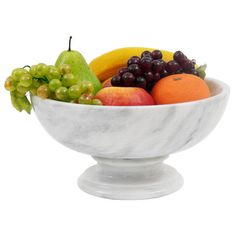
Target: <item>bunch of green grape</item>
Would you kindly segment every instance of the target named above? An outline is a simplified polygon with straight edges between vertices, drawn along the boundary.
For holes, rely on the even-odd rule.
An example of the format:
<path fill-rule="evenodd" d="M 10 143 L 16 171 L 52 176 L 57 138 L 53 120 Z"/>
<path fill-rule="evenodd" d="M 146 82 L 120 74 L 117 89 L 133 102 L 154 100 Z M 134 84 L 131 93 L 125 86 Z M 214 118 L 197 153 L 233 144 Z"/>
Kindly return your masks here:
<path fill-rule="evenodd" d="M 12 104 L 18 111 L 24 110 L 29 113 L 33 107 L 27 97 L 28 92 L 33 95 L 36 95 L 44 99 L 52 99 L 60 101 L 92 105 L 102 105 L 101 101 L 93 97 L 94 89 L 92 83 L 87 81 L 81 81 L 72 74 L 70 65 L 64 64 L 58 68 L 52 65 L 48 65 L 42 63 L 35 65 L 31 66 L 26 66 L 23 68 L 18 68 L 13 70 L 11 75 L 6 79 L 5 84 L 5 88 L 10 92 Z"/>

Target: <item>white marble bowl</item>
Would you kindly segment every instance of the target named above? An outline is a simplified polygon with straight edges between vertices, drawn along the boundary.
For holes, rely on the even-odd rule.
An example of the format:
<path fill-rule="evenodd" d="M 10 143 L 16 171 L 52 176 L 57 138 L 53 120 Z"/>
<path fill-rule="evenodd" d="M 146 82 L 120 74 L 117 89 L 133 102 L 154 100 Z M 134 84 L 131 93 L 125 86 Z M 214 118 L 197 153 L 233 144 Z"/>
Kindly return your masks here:
<path fill-rule="evenodd" d="M 102 197 L 113 199 L 143 199 L 163 196 L 175 191 L 181 187 L 183 183 L 183 179 L 175 169 L 163 163 L 163 161 L 169 154 L 186 149 L 196 144 L 208 135 L 214 128 L 220 119 L 225 109 L 229 94 L 229 89 L 227 85 L 215 79 L 206 79 L 212 94 L 211 98 L 190 102 L 166 105 L 144 106 L 125 106 L 127 107 L 78 105 L 50 100 L 43 100 L 36 96 L 32 97 L 33 108 L 40 122 L 50 135 L 62 144 L 74 150 L 91 155 L 98 163 L 94 166 L 87 169 L 83 175 L 79 178 L 78 183 L 81 189 L 91 194 Z"/>

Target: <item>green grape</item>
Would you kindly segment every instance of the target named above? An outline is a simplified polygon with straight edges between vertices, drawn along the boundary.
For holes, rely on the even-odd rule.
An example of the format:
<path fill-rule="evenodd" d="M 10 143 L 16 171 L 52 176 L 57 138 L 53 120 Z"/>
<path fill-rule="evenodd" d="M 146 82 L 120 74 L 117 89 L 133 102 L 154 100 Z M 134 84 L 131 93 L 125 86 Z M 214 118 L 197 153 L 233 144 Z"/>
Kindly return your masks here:
<path fill-rule="evenodd" d="M 23 109 L 18 103 L 17 100 L 17 96 L 16 98 L 15 92 L 11 92 L 10 94 L 11 98 L 11 102 L 14 108 L 19 111 L 21 112 Z"/>
<path fill-rule="evenodd" d="M 14 92 L 16 97 L 24 97 L 25 95 L 25 93 L 20 93 L 19 91 L 15 90 Z"/>
<path fill-rule="evenodd" d="M 36 95 L 44 99 L 48 98 L 72 103 L 76 103 L 94 105 L 102 105 L 102 103 L 99 99 L 95 99 L 93 94 L 94 92 L 93 84 L 88 81 L 83 81 L 79 82 L 77 78 L 72 74 L 72 70 L 71 66 L 67 64 L 63 64 L 58 69 L 56 66 L 39 63 L 39 64 L 31 66 L 30 69 L 18 68 L 12 71 L 12 74 L 6 80 L 4 85 L 6 90 L 10 91 L 12 105 L 19 111 L 25 110 L 26 112 L 30 113 L 32 107 L 29 101 L 26 96 L 27 92 L 33 95 Z"/>
<path fill-rule="evenodd" d="M 48 86 L 48 84 L 45 84 L 41 85 L 39 88 L 38 86 L 37 92 L 37 96 L 38 96 L 44 99 L 48 98 L 50 96 L 51 92 Z"/>
<path fill-rule="evenodd" d="M 26 96 L 25 96 L 21 98 L 16 98 L 16 101 L 18 105 L 23 109 L 21 110 L 24 110 L 28 113 L 30 114 L 32 107 L 32 106 L 28 100 Z"/>
<path fill-rule="evenodd" d="M 56 95 L 54 92 L 52 92 L 49 97 L 49 98 L 53 100 L 57 100 Z"/>
<path fill-rule="evenodd" d="M 102 100 L 96 99 L 92 99 L 92 105 L 103 105 L 101 101 Z"/>
<path fill-rule="evenodd" d="M 72 72 L 71 67 L 71 66 L 67 64 L 63 64 L 59 66 L 59 70 L 60 74 L 65 75 L 63 74 L 68 74 Z"/>
<path fill-rule="evenodd" d="M 32 83 L 33 82 L 32 77 L 28 72 L 27 74 L 23 74 L 20 78 L 20 85 L 24 87 L 30 87 Z"/>
<path fill-rule="evenodd" d="M 93 91 L 93 86 L 91 82 L 87 81 L 82 81 L 81 83 L 81 87 L 82 93 L 92 93 Z"/>
<path fill-rule="evenodd" d="M 37 75 L 37 65 L 33 65 L 33 67 L 32 65 L 29 71 L 29 73 L 30 73 L 32 77 L 36 77 Z"/>
<path fill-rule="evenodd" d="M 82 93 L 85 93 L 87 91 L 88 87 L 88 82 L 84 81 L 82 82 L 81 83 L 81 89 Z"/>
<path fill-rule="evenodd" d="M 20 82 L 19 85 L 18 83 L 16 88 L 19 93 L 25 95 L 29 90 L 29 89 L 20 85 Z"/>
<path fill-rule="evenodd" d="M 41 82 L 35 79 L 33 79 L 31 86 L 29 88 L 30 93 L 33 95 L 37 95 L 37 89 L 43 84 Z"/>
<path fill-rule="evenodd" d="M 58 68 L 54 66 L 50 65 L 49 68 L 49 70 L 47 76 L 48 80 L 50 81 L 54 79 L 60 79 L 61 77 L 61 75 Z"/>
<path fill-rule="evenodd" d="M 35 79 L 33 79 L 32 86 L 36 88 L 38 88 L 41 84 L 41 82 Z"/>
<path fill-rule="evenodd" d="M 52 65 L 48 65 L 49 73 L 51 72 L 49 71 L 58 71 L 59 72 L 58 68 L 56 66 Z"/>
<path fill-rule="evenodd" d="M 13 81 L 12 76 L 9 76 L 6 80 L 4 86 L 6 90 L 10 91 L 14 91 L 16 88 Z"/>
<path fill-rule="evenodd" d="M 29 72 L 25 69 L 21 68 L 17 68 L 13 70 L 11 75 L 13 80 L 14 81 L 18 82 L 20 80 L 21 76 L 28 73 Z"/>
<path fill-rule="evenodd" d="M 34 65 L 31 67 L 29 72 L 33 77 L 38 78 L 42 78 L 47 75 L 49 71 L 49 67 L 45 64 L 44 63 L 40 63 L 36 65 Z"/>
<path fill-rule="evenodd" d="M 77 80 L 73 74 L 71 73 L 67 73 L 69 74 L 65 74 L 62 79 L 62 85 L 65 87 L 70 87 L 76 84 L 77 84 Z"/>
<path fill-rule="evenodd" d="M 62 84 L 60 80 L 58 79 L 52 79 L 49 83 L 49 89 L 53 92 L 54 92 L 59 88 L 63 85 Z"/>
<path fill-rule="evenodd" d="M 29 90 L 32 95 L 37 95 L 37 88 L 36 88 L 32 86 L 31 86 Z"/>
<path fill-rule="evenodd" d="M 68 94 L 71 99 L 76 99 L 80 97 L 82 93 L 81 89 L 81 85 L 77 84 L 79 85 L 75 85 L 71 86 L 68 90 Z"/>
<path fill-rule="evenodd" d="M 39 63 L 37 66 L 37 71 L 38 75 L 44 76 L 48 74 L 49 70 L 49 68 L 46 64 L 42 63 Z"/>
<path fill-rule="evenodd" d="M 90 82 L 89 82 L 87 90 L 89 93 L 93 93 L 94 92 L 94 88 L 92 83 Z"/>
<path fill-rule="evenodd" d="M 15 109 L 21 112 L 23 110 L 24 110 L 30 114 L 32 107 L 32 106 L 26 96 L 19 97 L 17 94 L 17 91 L 15 91 L 10 93 L 11 98 L 11 102 Z"/>
<path fill-rule="evenodd" d="M 86 104 L 91 105 L 92 103 L 93 95 L 91 94 L 87 94 L 85 93 L 81 95 L 78 101 L 80 104 Z"/>
<path fill-rule="evenodd" d="M 68 89 L 65 87 L 62 87 L 58 88 L 55 92 L 55 94 L 57 99 L 63 101 L 67 101 L 68 99 Z"/>
<path fill-rule="evenodd" d="M 78 102 L 78 100 L 76 99 L 72 99 L 74 100 L 70 100 L 70 103 L 73 103 L 77 104 Z"/>

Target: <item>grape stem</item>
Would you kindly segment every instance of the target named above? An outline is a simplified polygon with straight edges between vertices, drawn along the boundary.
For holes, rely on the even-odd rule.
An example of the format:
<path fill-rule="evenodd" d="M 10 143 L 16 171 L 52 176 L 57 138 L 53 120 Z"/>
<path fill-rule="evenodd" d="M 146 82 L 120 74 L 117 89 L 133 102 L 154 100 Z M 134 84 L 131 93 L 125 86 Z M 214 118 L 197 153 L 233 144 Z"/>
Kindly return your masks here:
<path fill-rule="evenodd" d="M 49 82 L 46 76 L 39 78 L 33 77 L 33 79 L 37 80 L 42 82 L 49 83 Z"/>
<path fill-rule="evenodd" d="M 71 51 L 71 44 L 72 36 L 70 36 L 69 39 L 69 46 L 68 51 Z"/>
<path fill-rule="evenodd" d="M 22 68 L 24 69 L 27 68 L 31 69 L 32 68 L 28 65 L 26 65 Z"/>

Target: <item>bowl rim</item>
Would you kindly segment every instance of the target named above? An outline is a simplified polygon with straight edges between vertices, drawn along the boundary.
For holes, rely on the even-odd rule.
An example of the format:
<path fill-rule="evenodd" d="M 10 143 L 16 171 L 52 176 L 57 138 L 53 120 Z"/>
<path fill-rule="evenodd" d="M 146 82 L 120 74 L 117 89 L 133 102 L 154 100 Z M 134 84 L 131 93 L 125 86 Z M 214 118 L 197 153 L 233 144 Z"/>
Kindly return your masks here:
<path fill-rule="evenodd" d="M 95 105 L 77 104 L 49 99 L 43 99 L 35 95 L 31 95 L 31 99 L 33 98 L 49 103 L 51 103 L 62 104 L 66 106 L 81 107 L 86 107 L 100 109 L 138 109 L 159 108 L 170 107 L 187 106 L 192 105 L 198 103 L 203 103 L 218 99 L 225 96 L 229 94 L 230 90 L 229 86 L 225 83 L 217 79 L 206 77 L 205 80 L 207 82 L 212 82 L 215 84 L 219 85 L 222 89 L 218 94 L 211 96 L 207 98 L 197 100 L 193 101 L 177 103 L 169 104 L 149 105 L 129 106 L 117 106 L 105 105 L 107 106 Z"/>

